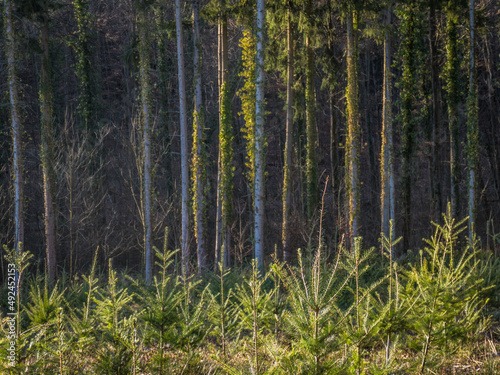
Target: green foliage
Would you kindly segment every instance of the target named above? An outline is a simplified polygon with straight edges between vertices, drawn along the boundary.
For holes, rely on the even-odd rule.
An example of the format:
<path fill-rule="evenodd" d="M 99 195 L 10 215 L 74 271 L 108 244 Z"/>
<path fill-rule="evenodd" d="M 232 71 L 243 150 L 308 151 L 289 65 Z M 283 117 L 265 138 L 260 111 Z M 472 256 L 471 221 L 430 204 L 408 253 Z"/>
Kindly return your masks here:
<path fill-rule="evenodd" d="M 286 330 L 292 342 L 292 349 L 287 357 L 283 359 L 283 367 L 292 373 L 301 374 L 318 374 L 329 373 L 334 367 L 339 365 L 337 359 L 328 354 L 339 348 L 340 341 L 339 325 L 346 317 L 345 313 L 338 309 L 336 304 L 338 297 L 352 277 L 352 273 L 344 277 L 342 283 L 337 280 L 339 263 L 341 251 L 339 251 L 337 261 L 333 269 L 324 267 L 321 256 L 321 251 L 317 251 L 311 269 L 307 270 L 304 266 L 302 254 L 299 250 L 299 269 L 288 268 L 288 272 L 281 263 L 274 266 L 275 271 L 279 276 L 288 293 L 288 301 L 290 308 L 285 314 Z"/>
<path fill-rule="evenodd" d="M 235 296 L 237 303 L 235 307 L 239 318 L 240 330 L 248 330 L 252 331 L 253 341 L 252 359 L 249 364 L 251 374 L 262 374 L 259 358 L 259 349 L 262 345 L 262 336 L 266 333 L 272 332 L 274 320 L 273 307 L 272 305 L 273 291 L 265 291 L 263 287 L 267 279 L 268 274 L 264 277 L 260 277 L 255 258 L 252 261 L 252 272 L 250 278 L 246 279 L 242 284 L 236 284 Z"/>
<path fill-rule="evenodd" d="M 130 304 L 132 300 L 132 296 L 127 289 L 117 285 L 118 280 L 116 273 L 112 268 L 110 259 L 108 286 L 103 290 L 97 290 L 94 299 L 96 305 L 94 333 L 100 345 L 96 352 L 96 359 L 95 368 L 99 373 L 108 374 L 129 374 L 131 369 L 131 363 L 133 355 L 131 348 L 133 339 L 134 323 L 136 318 L 130 308 Z"/>
<path fill-rule="evenodd" d="M 418 264 L 412 265 L 410 270 L 406 272 L 407 282 L 405 294 L 408 298 L 413 300 L 409 318 L 411 328 L 416 334 L 411 346 L 423 352 L 420 371 L 424 371 L 430 350 L 434 347 L 440 348 L 447 356 L 458 348 L 460 344 L 473 332 L 481 320 L 481 311 L 487 301 L 480 299 L 478 287 L 483 280 L 473 278 L 479 263 L 475 259 L 477 252 L 475 248 L 458 251 L 456 244 L 460 234 L 466 229 L 463 225 L 465 221 L 456 222 L 451 213 L 451 206 L 448 204 L 448 212 L 443 217 L 444 221 L 443 225 L 434 224 L 436 228 L 434 234 L 430 239 L 425 241 L 429 246 L 420 251 L 420 260 Z"/>
<path fill-rule="evenodd" d="M 220 128 L 219 132 L 220 166 L 221 176 L 220 176 L 222 204 L 223 219 L 224 223 L 223 227 L 225 227 L 231 223 L 233 207 L 232 202 L 233 180 L 234 169 L 233 162 L 233 150 L 232 143 L 233 139 L 231 123 L 232 123 L 231 108 L 229 93 L 229 88 L 227 83 L 223 83 L 220 91 L 220 113 Z"/>
<path fill-rule="evenodd" d="M 255 161 L 255 147 L 256 141 L 255 137 L 256 103 L 256 41 L 254 33 L 250 30 L 244 30 L 239 45 L 242 49 L 243 70 L 238 75 L 244 79 L 244 85 L 237 93 L 242 102 L 242 110 L 239 114 L 244 116 L 245 125 L 241 130 L 244 135 L 244 139 L 247 141 L 246 146 L 247 153 L 246 158 L 247 175 L 250 185 L 250 190 L 254 197 Z"/>
<path fill-rule="evenodd" d="M 87 0 L 73 0 L 74 14 L 77 24 L 77 30 L 74 35 L 76 39 L 69 43 L 75 51 L 77 58 L 75 73 L 79 80 L 79 88 L 78 109 L 81 119 L 83 128 L 89 130 L 93 131 L 97 130 L 97 122 L 99 110 L 99 92 L 97 76 L 97 72 L 94 67 L 93 60 L 93 44 L 95 38 L 94 23 L 93 17 L 89 10 L 89 5 Z"/>
<path fill-rule="evenodd" d="M 223 262 L 219 262 L 218 267 L 218 274 L 213 275 L 215 280 L 210 285 L 209 293 L 211 301 L 208 316 L 208 320 L 212 326 L 211 336 L 215 336 L 222 350 L 222 363 L 226 363 L 227 343 L 229 339 L 234 337 L 237 332 L 237 313 L 232 302 L 233 289 L 228 287 L 235 282 L 230 278 L 235 275 L 229 270 L 224 269 Z"/>
<path fill-rule="evenodd" d="M 254 262 L 251 270 L 229 271 L 220 262 L 218 272 L 206 285 L 203 280 L 185 279 L 173 273 L 175 252 L 156 250 L 157 272 L 150 285 L 129 276 L 121 280 L 110 266 L 108 282 L 100 285 L 96 276 L 97 251 L 90 273 L 69 281 L 62 279 L 52 286 L 39 276 L 32 278 L 19 308 L 20 326 L 17 342 L 17 366 L 7 369 L 0 363 L 0 371 L 16 373 L 64 374 L 79 373 L 129 374 L 145 372 L 173 373 L 284 374 L 363 374 L 384 374 L 424 370 L 431 367 L 438 369 L 442 361 L 450 357 L 459 359 L 458 349 L 477 347 L 490 318 L 498 309 L 499 259 L 489 253 L 479 252 L 477 239 L 460 246 L 465 221 L 455 222 L 449 209 L 444 219 L 417 258 L 395 261 L 392 250 L 399 240 L 391 240 L 392 233 L 381 238 L 382 255 L 361 248 L 361 238 L 356 238 L 350 254 L 339 250 L 333 265 L 323 258 L 320 249 L 308 259 L 299 252 L 298 267 L 276 262 L 266 275 L 260 275 Z M 15 262 L 24 274 L 30 254 L 8 251 L 9 262 Z M 2 311 L 0 345 L 2 355 L 7 348 L 6 318 Z M 484 371 L 495 367 L 495 363 L 485 360 Z"/>
<path fill-rule="evenodd" d="M 174 327 L 179 322 L 180 318 L 177 311 L 182 299 L 182 295 L 181 284 L 179 278 L 174 278 L 168 274 L 168 269 L 172 265 L 174 252 L 168 252 L 165 247 L 162 252 L 155 248 L 156 256 L 158 260 L 155 264 L 160 267 L 160 277 L 154 276 L 152 286 L 136 283 L 139 291 L 137 296 L 139 300 L 146 308 L 141 314 L 141 318 L 148 327 L 145 331 L 145 344 L 158 344 L 159 350 L 154 360 L 154 365 L 161 373 L 165 367 L 164 349 L 166 344 L 174 341 L 175 337 Z"/>
<path fill-rule="evenodd" d="M 347 310 L 348 313 L 342 330 L 345 343 L 353 349 L 351 363 L 347 372 L 357 374 L 364 369 L 364 365 L 362 355 L 362 350 L 377 333 L 380 327 L 380 323 L 386 318 L 390 308 L 390 304 L 380 305 L 373 297 L 374 293 L 384 280 L 384 278 L 377 278 L 373 281 L 369 279 L 367 282 L 363 282 L 363 276 L 369 272 L 372 267 L 369 262 L 374 249 L 373 248 L 367 251 L 362 251 L 361 242 L 361 238 L 356 238 L 354 244 L 353 250 L 343 258 L 342 266 L 348 274 L 354 275 L 350 283 L 346 284 L 346 289 L 352 296 L 353 302 Z"/>

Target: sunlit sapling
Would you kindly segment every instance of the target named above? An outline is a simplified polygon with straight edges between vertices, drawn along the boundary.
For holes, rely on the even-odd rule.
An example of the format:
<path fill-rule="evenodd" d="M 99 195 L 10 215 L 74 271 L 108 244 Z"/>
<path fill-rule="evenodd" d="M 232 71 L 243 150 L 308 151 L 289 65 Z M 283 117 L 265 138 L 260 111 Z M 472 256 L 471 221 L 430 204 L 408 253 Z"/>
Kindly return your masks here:
<path fill-rule="evenodd" d="M 94 296 L 99 287 L 98 286 L 98 279 L 95 275 L 98 251 L 100 249 L 96 248 L 94 255 L 91 269 L 88 276 L 82 275 L 84 281 L 83 286 L 86 290 L 85 302 L 84 302 L 82 307 L 70 306 L 69 314 L 69 318 L 68 318 L 71 331 L 74 333 L 70 338 L 71 349 L 75 357 L 80 357 L 85 358 L 92 347 L 96 339 L 94 332 L 95 327 L 94 322 L 95 317 L 92 313 L 95 306 L 94 300 Z M 75 367 L 74 361 L 71 366 Z M 72 303 L 69 299 L 67 303 Z"/>
<path fill-rule="evenodd" d="M 387 235 L 382 231 L 380 241 L 383 255 L 387 258 L 388 263 L 387 270 L 388 273 L 386 282 L 387 288 L 386 292 L 387 301 L 379 301 L 379 309 L 386 309 L 388 306 L 388 314 L 382 318 L 380 330 L 380 336 L 383 340 L 385 334 L 385 368 L 389 366 L 392 359 L 391 352 L 393 345 L 393 336 L 399 332 L 399 326 L 405 315 L 405 305 L 400 303 L 400 289 L 402 289 L 398 275 L 398 264 L 393 258 L 395 246 L 400 242 L 402 237 L 394 240 L 394 220 L 389 220 L 389 230 Z M 406 313 L 410 310 L 407 308 Z"/>
<path fill-rule="evenodd" d="M 313 264 L 310 270 L 304 269 L 302 253 L 299 249 L 299 269 L 288 267 L 288 272 L 281 263 L 273 266 L 288 293 L 289 310 L 285 314 L 286 332 L 292 343 L 292 349 L 287 357 L 283 358 L 282 367 L 289 371 L 299 374 L 320 374 L 327 373 L 339 364 L 337 358 L 330 355 L 341 344 L 339 326 L 344 320 L 347 313 L 337 308 L 336 301 L 355 272 L 343 276 L 339 280 L 339 266 L 340 256 L 342 252 L 339 247 L 337 259 L 333 267 L 325 267 L 320 251 L 316 252 Z"/>
<path fill-rule="evenodd" d="M 176 334 L 175 341 L 172 343 L 178 348 L 187 354 L 186 363 L 186 367 L 196 354 L 194 349 L 200 346 L 203 342 L 210 329 L 205 320 L 206 312 L 209 308 L 210 301 L 208 295 L 208 286 L 203 289 L 201 293 L 197 290 L 201 280 L 194 281 L 190 280 L 183 281 L 182 296 L 182 300 L 177 309 L 179 320 L 174 329 Z"/>
<path fill-rule="evenodd" d="M 173 252 L 167 251 L 166 245 L 167 233 L 166 230 L 163 252 L 155 248 L 157 260 L 156 265 L 160 267 L 160 276 L 155 275 L 151 286 L 140 284 L 136 281 L 136 285 L 139 289 L 138 298 L 145 307 L 145 311 L 141 315 L 141 319 L 146 323 L 145 334 L 145 345 L 158 345 L 158 350 L 153 359 L 154 368 L 162 374 L 166 366 L 164 355 L 166 346 L 174 342 L 176 335 L 174 329 L 175 325 L 180 321 L 181 317 L 178 313 L 178 308 L 182 301 L 183 295 L 181 282 L 178 277 L 174 278 L 167 272 L 174 260 L 173 257 L 177 251 Z"/>
<path fill-rule="evenodd" d="M 231 274 L 230 269 L 225 269 L 224 264 L 221 260 L 218 264 L 218 274 L 214 274 L 216 281 L 210 284 L 211 288 L 209 290 L 211 301 L 209 313 L 209 320 L 212 325 L 211 335 L 215 336 L 221 346 L 222 352 L 222 363 L 225 363 L 226 359 L 228 339 L 234 335 L 237 327 L 236 312 L 231 303 L 231 298 L 233 291 L 229 286 L 229 281 Z M 224 259 L 224 245 L 222 251 L 221 258 Z"/>
<path fill-rule="evenodd" d="M 132 296 L 127 289 L 117 285 L 117 279 L 116 272 L 112 269 L 111 258 L 109 264 L 109 277 L 107 287 L 103 290 L 96 290 L 97 297 L 93 299 L 96 304 L 96 324 L 94 330 L 99 346 L 96 353 L 95 370 L 102 374 L 112 374 L 117 375 L 130 373 L 133 354 L 130 343 L 133 338 L 133 322 L 135 318 L 131 312 L 129 307 L 132 300 Z"/>
<path fill-rule="evenodd" d="M 371 279 L 367 273 L 371 268 L 369 261 L 373 253 L 373 248 L 366 251 L 362 251 L 362 239 L 358 236 L 354 241 L 354 246 L 353 251 L 349 252 L 343 260 L 342 265 L 349 274 L 355 275 L 350 284 L 346 285 L 346 289 L 350 292 L 353 301 L 347 310 L 348 316 L 343 327 L 344 339 L 347 345 L 352 347 L 352 360 L 348 372 L 358 374 L 364 371 L 364 364 L 362 356 L 362 351 L 364 347 L 376 334 L 380 327 L 380 323 L 388 313 L 390 305 L 387 305 L 380 309 L 375 308 L 376 302 L 373 297 L 376 290 L 386 278 L 384 277 Z"/>
<path fill-rule="evenodd" d="M 264 373 L 261 369 L 262 365 L 260 361 L 259 352 L 263 345 L 264 336 L 272 332 L 274 327 L 273 294 L 274 290 L 268 291 L 264 290 L 264 285 L 268 279 L 269 275 L 261 276 L 258 268 L 257 259 L 252 259 L 252 272 L 250 277 L 245 277 L 243 284 L 236 284 L 235 295 L 236 299 L 235 310 L 238 314 L 240 330 L 250 330 L 252 333 L 252 353 L 250 356 L 250 373 L 257 374 Z"/>
<path fill-rule="evenodd" d="M 408 281 L 405 293 L 411 296 L 420 295 L 420 299 L 415 303 L 409 318 L 416 342 L 413 344 L 421 353 L 420 373 L 424 372 L 429 357 L 429 353 L 433 347 L 440 348 L 447 356 L 467 338 L 468 333 L 473 331 L 481 321 L 481 311 L 487 301 L 480 299 L 477 286 L 483 281 L 473 279 L 478 263 L 475 259 L 478 251 L 474 248 L 458 251 L 455 247 L 459 236 L 465 229 L 466 219 L 456 222 L 452 215 L 451 207 L 449 203 L 447 212 L 444 216 L 444 222 L 442 226 L 434 223 L 435 233 L 429 240 L 425 240 L 428 246 L 424 250 L 420 250 L 420 261 L 407 272 Z"/>
<path fill-rule="evenodd" d="M 64 290 L 60 290 L 57 283 L 51 290 L 46 275 L 44 283 L 40 278 L 35 278 L 31 281 L 27 304 L 25 310 L 29 325 L 26 330 L 21 333 L 22 340 L 28 344 L 24 356 L 34 358 L 34 362 L 30 363 L 30 369 L 37 369 L 37 371 L 57 371 L 57 366 L 58 358 L 53 356 L 57 351 L 60 337 L 58 333 L 60 314 L 60 309 L 63 302 L 63 298 Z M 42 289 L 39 284 L 43 285 Z"/>

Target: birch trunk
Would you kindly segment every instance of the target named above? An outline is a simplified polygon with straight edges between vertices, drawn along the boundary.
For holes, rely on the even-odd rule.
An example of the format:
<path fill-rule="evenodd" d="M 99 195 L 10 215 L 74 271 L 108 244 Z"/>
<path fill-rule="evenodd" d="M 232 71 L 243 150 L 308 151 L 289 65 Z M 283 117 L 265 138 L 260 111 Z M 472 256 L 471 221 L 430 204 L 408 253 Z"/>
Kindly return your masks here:
<path fill-rule="evenodd" d="M 258 271 L 264 272 L 263 264 L 264 248 L 263 250 L 264 222 L 264 161 L 265 157 L 264 120 L 264 110 L 265 106 L 264 97 L 264 53 L 263 36 L 265 17 L 265 13 L 264 0 L 257 0 L 257 16 L 256 39 L 256 111 L 255 134 L 255 223 L 254 231 L 255 235 L 255 255 Z"/>
<path fill-rule="evenodd" d="M 12 18 L 13 6 L 12 1 L 8 0 L 4 0 L 5 24 L 6 50 L 8 78 L 9 95 L 13 143 L 13 169 L 14 193 L 14 213 L 15 233 L 14 244 L 17 255 L 21 251 L 21 247 L 24 242 L 24 226 L 23 203 L 24 198 L 23 189 L 22 162 L 22 127 L 18 110 L 18 88 L 16 80 L 15 40 L 15 35 Z"/>
<path fill-rule="evenodd" d="M 292 88 L 293 84 L 294 69 L 293 62 L 294 57 L 293 44 L 293 28 L 291 18 L 290 9 L 288 9 L 287 21 L 288 25 L 287 34 L 287 89 L 286 131 L 285 150 L 284 181 L 283 184 L 283 215 L 282 232 L 283 258 L 285 262 L 289 262 L 291 257 L 290 240 L 290 232 L 289 228 L 290 218 L 291 192 L 291 170 L 293 143 L 293 92 Z"/>
<path fill-rule="evenodd" d="M 393 162 L 393 135 L 392 112 L 392 104 L 391 61 L 391 44 L 390 33 L 388 27 L 391 23 L 391 8 L 386 8 L 386 26 L 384 38 L 384 61 L 383 84 L 382 130 L 381 151 L 382 156 L 381 161 L 381 190 L 382 230 L 383 234 L 389 238 L 390 232 L 390 221 L 394 219 L 394 193 Z"/>
<path fill-rule="evenodd" d="M 179 98 L 180 104 L 180 124 L 181 146 L 181 181 L 182 209 L 181 213 L 182 229 L 182 276 L 186 278 L 189 274 L 189 259 L 188 236 L 189 217 L 188 216 L 188 203 L 189 173 L 188 173 L 187 120 L 184 65 L 183 40 L 181 10 L 181 0 L 175 0 L 176 18 L 177 49 L 178 65 Z"/>
<path fill-rule="evenodd" d="M 53 166 L 53 146 L 54 142 L 53 138 L 52 113 L 52 88 L 50 74 L 48 20 L 44 19 L 41 29 L 41 44 L 43 52 L 42 57 L 41 71 L 40 90 L 41 122 L 41 153 L 43 184 L 44 206 L 44 216 L 48 278 L 53 281 L 56 277 L 56 238 L 55 215 L 55 182 Z"/>
<path fill-rule="evenodd" d="M 151 91 L 149 73 L 149 57 L 147 29 L 147 10 L 142 10 L 139 16 L 139 28 L 140 38 L 139 42 L 140 72 L 140 81 L 142 105 L 143 125 L 144 179 L 144 201 L 143 205 L 144 209 L 144 217 L 143 221 L 144 231 L 145 255 L 145 279 L 147 284 L 150 284 L 152 280 L 153 262 L 152 247 L 152 225 L 151 221 L 152 201 L 152 178 L 151 174 L 152 170 L 151 157 L 151 122 L 150 95 Z"/>
<path fill-rule="evenodd" d="M 199 23 L 199 0 L 193 0 L 193 41 L 194 45 L 193 54 L 195 97 L 195 108 L 193 122 L 193 151 L 194 187 L 195 191 L 194 202 L 195 230 L 197 245 L 198 275 L 202 275 L 207 268 L 207 256 L 205 247 L 204 228 L 204 190 L 205 186 L 204 175 L 203 135 L 204 129 L 202 106 L 201 69 L 202 62 Z"/>
<path fill-rule="evenodd" d="M 350 10 L 347 15 L 347 68 L 348 72 L 347 95 L 347 112 L 348 117 L 346 147 L 346 181 L 348 204 L 348 216 L 350 244 L 354 247 L 354 238 L 358 237 L 359 203 L 359 181 L 358 177 L 359 163 L 359 132 L 358 91 L 357 44 L 355 35 L 357 27 L 354 21 L 356 18 L 355 12 Z"/>

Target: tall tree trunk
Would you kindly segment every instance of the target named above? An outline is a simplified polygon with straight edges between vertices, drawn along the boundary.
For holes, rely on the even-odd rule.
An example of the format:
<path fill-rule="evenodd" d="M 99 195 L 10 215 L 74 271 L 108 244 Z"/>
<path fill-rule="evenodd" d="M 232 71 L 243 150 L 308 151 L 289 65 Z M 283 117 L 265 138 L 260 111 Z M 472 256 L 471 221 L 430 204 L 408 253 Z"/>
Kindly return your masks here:
<path fill-rule="evenodd" d="M 183 46 L 183 37 L 181 11 L 181 0 L 175 0 L 176 18 L 177 49 L 178 65 L 179 98 L 180 104 L 180 124 L 181 146 L 181 171 L 182 209 L 181 213 L 182 229 L 182 271 L 183 277 L 189 276 L 189 260 L 188 235 L 189 225 L 188 208 L 189 184 L 188 161 L 188 154 L 187 139 L 188 135 L 187 124 L 186 96 L 185 89 L 184 59 Z"/>
<path fill-rule="evenodd" d="M 53 138 L 52 97 L 52 88 L 50 74 L 49 39 L 49 32 L 47 16 L 46 16 L 41 27 L 41 44 L 43 52 L 42 57 L 40 87 L 39 93 L 40 97 L 41 115 L 41 154 L 43 181 L 43 187 L 45 216 L 44 220 L 45 226 L 46 248 L 47 264 L 48 276 L 50 280 L 54 280 L 56 276 L 56 238 L 55 215 L 55 178 L 53 164 L 53 150 L 54 142 Z"/>
<path fill-rule="evenodd" d="M 284 171 L 283 194 L 283 213 L 282 232 L 283 258 L 285 262 L 289 262 L 291 257 L 290 238 L 290 231 L 289 226 L 290 222 L 291 188 L 292 179 L 291 178 L 291 168 L 293 144 L 293 84 L 294 71 L 293 30 L 290 7 L 288 8 L 287 19 L 287 78 L 286 89 L 287 94 L 286 125 L 285 156 Z"/>
<path fill-rule="evenodd" d="M 22 165 L 22 126 L 18 110 L 18 88 L 16 79 L 15 38 L 15 33 L 12 19 L 13 3 L 11 0 L 4 0 L 6 49 L 8 80 L 10 107 L 12 130 L 13 144 L 13 166 L 14 196 L 14 212 L 15 234 L 14 243 L 16 254 L 19 254 L 21 247 L 24 242 L 24 225 L 23 202 L 24 204 Z"/>
<path fill-rule="evenodd" d="M 391 42 L 390 33 L 388 27 L 391 23 L 391 8 L 386 8 L 386 26 L 384 38 L 384 61 L 383 84 L 383 102 L 382 117 L 381 164 L 381 215 L 382 231 L 385 236 L 389 238 L 390 232 L 390 221 L 394 220 L 395 210 L 393 164 L 393 135 L 392 110 L 391 53 Z M 392 234 L 394 238 L 394 230 Z"/>
<path fill-rule="evenodd" d="M 415 45 L 414 41 L 415 37 L 415 23 L 414 6 L 409 5 L 404 7 L 403 13 L 407 16 L 401 24 L 402 32 L 402 74 L 401 97 L 402 137 L 402 144 L 401 149 L 402 159 L 401 168 L 402 172 L 401 179 L 402 200 L 403 222 L 403 245 L 405 250 L 409 249 L 411 236 L 411 218 L 412 176 L 414 172 L 412 168 L 415 142 L 415 121 L 413 117 L 415 94 Z"/>
<path fill-rule="evenodd" d="M 309 25 L 306 31 L 306 87 L 305 91 L 306 111 L 306 133 L 307 137 L 306 156 L 306 196 L 307 216 L 310 221 L 318 205 L 318 188 L 317 181 L 318 177 L 317 166 L 317 137 L 315 113 L 314 66 L 314 52 L 312 46 L 312 25 Z M 311 24 L 313 21 L 313 1 L 309 0 L 307 4 L 306 14 Z"/>
<path fill-rule="evenodd" d="M 476 78 L 475 51 L 475 0 L 469 0 L 470 41 L 469 52 L 469 90 L 467 102 L 467 140 L 468 138 L 467 151 L 468 179 L 468 204 L 469 226 L 469 238 L 472 239 L 475 229 L 476 209 L 477 211 L 475 192 L 477 183 L 476 178 L 478 167 L 478 145 L 479 141 L 478 128 L 478 92 Z"/>
<path fill-rule="evenodd" d="M 256 111 L 255 134 L 255 223 L 254 231 L 255 235 L 255 255 L 258 271 L 264 272 L 263 262 L 264 252 L 263 254 L 264 232 L 264 178 L 265 148 L 264 125 L 264 110 L 265 106 L 264 97 L 264 31 L 265 13 L 264 0 L 257 0 L 257 14 L 256 37 Z"/>
<path fill-rule="evenodd" d="M 358 236 L 359 224 L 359 179 L 358 174 L 359 168 L 360 138 L 358 84 L 358 65 L 357 42 L 357 17 L 355 11 L 349 9 L 347 16 L 347 72 L 348 76 L 347 85 L 347 116 L 346 157 L 346 187 L 348 202 L 348 227 L 350 243 L 351 247 L 354 246 L 354 238 Z"/>
<path fill-rule="evenodd" d="M 219 144 L 217 166 L 218 171 L 217 174 L 216 197 L 216 227 L 215 250 L 215 265 L 214 270 L 217 270 L 217 264 L 222 261 L 221 258 L 223 224 L 222 221 L 222 208 L 221 195 L 222 191 L 221 178 L 221 149 Z M 217 41 L 218 51 L 217 58 L 219 98 L 218 97 L 219 123 L 219 133 L 220 131 L 221 124 L 222 94 L 223 72 L 223 59 L 222 55 L 223 45 L 222 36 L 223 28 L 221 19 L 219 19 L 217 26 Z"/>
<path fill-rule="evenodd" d="M 152 173 L 151 150 L 151 137 L 152 117 L 150 105 L 151 87 L 149 73 L 150 60 L 149 59 L 149 48 L 147 26 L 148 28 L 148 17 L 147 10 L 142 10 L 139 14 L 139 46 L 140 70 L 139 68 L 142 106 L 143 126 L 144 180 L 144 188 L 143 201 L 144 216 L 143 220 L 144 230 L 145 256 L 145 277 L 146 283 L 150 284 L 152 280 L 153 263 L 152 244 L 152 224 L 151 220 L 152 214 Z"/>
<path fill-rule="evenodd" d="M 220 259 L 221 246 L 224 246 L 224 257 L 223 261 L 225 266 L 229 268 L 230 258 L 230 238 L 232 214 L 232 177 L 233 173 L 232 164 L 232 144 L 231 121 L 231 113 L 228 82 L 227 83 L 228 67 L 227 26 L 227 16 L 224 8 L 224 13 L 219 21 L 218 28 L 219 39 L 218 43 L 219 59 L 219 142 L 217 201 L 216 240 L 216 260 Z"/>
<path fill-rule="evenodd" d="M 448 96 L 448 109 L 450 142 L 450 194 L 451 208 L 453 217 L 457 217 L 459 212 L 459 165 L 458 161 L 459 143 L 458 137 L 459 133 L 458 118 L 459 90 L 459 75 L 460 63 L 458 55 L 458 50 L 457 15 L 452 1 L 449 1 L 447 12 L 447 50 L 446 79 L 447 83 L 446 88 Z"/>
<path fill-rule="evenodd" d="M 98 88 L 95 69 L 92 63 L 93 44 L 92 29 L 92 21 L 88 0 L 73 0 L 74 14 L 77 25 L 77 31 L 78 40 L 74 46 L 77 59 L 75 73 L 79 80 L 78 105 L 78 110 L 83 128 L 93 133 L 97 130 L 97 123 L 99 108 Z"/>
<path fill-rule="evenodd" d="M 173 135 L 176 131 L 171 118 L 170 104 L 171 89 L 167 83 L 170 79 L 171 75 L 172 65 L 170 61 L 170 47 L 167 34 L 168 24 L 169 20 L 165 16 L 166 11 L 164 6 L 164 2 L 158 2 L 157 6 L 153 7 L 155 22 L 157 55 L 156 58 L 158 81 L 158 89 L 157 96 L 158 110 L 155 122 L 158 129 L 166 129 L 162 133 L 162 138 L 166 146 L 163 165 L 162 166 L 165 170 L 164 177 L 162 180 L 165 185 L 165 194 L 170 197 L 173 192 L 174 181 L 173 181 L 172 164 L 173 157 L 171 152 Z"/>
<path fill-rule="evenodd" d="M 488 83 L 488 98 L 489 110 L 490 132 L 490 136 L 487 137 L 488 141 L 486 144 L 491 166 L 493 173 L 493 185 L 495 189 L 497 198 L 500 194 L 500 166 L 498 150 L 496 146 L 497 142 L 498 134 L 496 130 L 496 115 L 497 111 L 495 107 L 495 103 L 494 98 L 495 92 L 493 71 L 494 67 L 494 62 L 492 58 L 492 50 L 491 42 L 485 34 L 484 42 L 486 51 L 486 61 L 485 63 L 488 74 L 487 85 Z"/>
<path fill-rule="evenodd" d="M 432 142 L 431 151 L 432 155 L 431 168 L 431 181 L 432 209 L 433 219 L 436 223 L 440 218 L 442 211 L 441 184 L 441 167 L 439 155 L 439 149 L 437 143 L 439 139 L 441 124 L 441 114 L 439 76 L 437 57 L 436 17 L 435 12 L 435 2 L 432 0 L 430 3 L 429 26 L 430 61 L 431 66 L 432 98 L 432 115 L 431 119 L 432 129 Z"/>
<path fill-rule="evenodd" d="M 203 145 L 204 133 L 203 111 L 202 104 L 201 69 L 202 59 L 201 50 L 199 20 L 199 0 L 193 0 L 193 40 L 194 46 L 193 53 L 195 102 L 195 106 L 193 120 L 193 183 L 194 193 L 193 202 L 195 234 L 197 242 L 198 275 L 202 275 L 207 268 L 207 258 L 204 233 L 205 225 L 204 219 L 205 205 L 204 199 L 205 179 L 205 162 Z"/>

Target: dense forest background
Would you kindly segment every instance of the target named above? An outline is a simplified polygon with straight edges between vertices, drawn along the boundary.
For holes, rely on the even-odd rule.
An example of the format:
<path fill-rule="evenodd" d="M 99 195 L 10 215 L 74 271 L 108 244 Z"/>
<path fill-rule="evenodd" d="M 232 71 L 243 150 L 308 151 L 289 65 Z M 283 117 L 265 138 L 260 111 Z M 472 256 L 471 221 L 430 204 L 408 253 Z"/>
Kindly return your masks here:
<path fill-rule="evenodd" d="M 287 17 L 293 28 L 293 119 L 289 230 L 293 258 L 297 248 L 316 247 L 321 215 L 324 246 L 332 252 L 349 229 L 349 188 L 345 160 L 349 152 L 348 117 L 356 109 L 359 122 L 359 221 L 356 235 L 363 236 L 366 246 L 377 246 L 382 227 L 381 202 L 385 35 L 391 39 L 391 78 L 395 207 L 395 235 L 405 235 L 397 254 L 419 248 L 432 231 L 431 220 L 440 222 L 448 201 L 452 201 L 456 218 L 468 216 L 468 187 L 470 164 L 469 86 L 470 40 L 469 3 L 457 1 L 419 1 L 373 2 L 273 0 L 266 2 L 265 51 L 265 180 L 264 259 L 276 251 L 282 258 L 283 186 L 286 142 Z M 19 111 L 21 123 L 24 231 L 23 247 L 33 253 L 40 269 L 46 265 L 46 245 L 43 176 L 44 160 L 50 159 L 55 212 L 55 245 L 58 270 L 74 273 L 87 268 L 97 247 L 103 264 L 113 257 L 115 266 L 141 272 L 144 264 L 144 117 L 151 116 L 152 202 L 152 244 L 161 248 L 165 226 L 169 228 L 169 248 L 181 248 L 181 139 L 175 10 L 174 1 L 84 0 L 64 1 L 21 0 L 3 2 L 11 5 L 15 42 L 9 44 L 6 34 L 1 38 L 0 81 L 1 96 L 0 117 L 0 243 L 15 247 L 15 193 L 8 51 L 14 48 Z M 230 264 L 243 264 L 253 257 L 254 194 L 247 155 L 253 134 L 246 127 L 244 88 L 248 80 L 248 54 L 254 48 L 248 38 L 254 31 L 254 2 L 229 0 L 200 2 L 200 35 L 203 123 L 205 228 L 204 233 L 209 265 L 215 261 L 219 143 L 219 88 L 220 18 L 227 18 L 227 85 L 232 153 L 232 214 L 228 223 Z M 484 247 L 494 249 L 500 223 L 499 40 L 498 15 L 500 4 L 492 0 L 482 0 L 475 3 L 476 37 L 475 42 L 478 140 L 475 191 L 475 227 Z M 181 3 L 189 151 L 192 157 L 195 83 L 192 1 Z M 49 153 L 40 152 L 43 139 L 43 71 L 50 65 L 52 146 Z M 349 27 L 354 27 L 357 108 L 347 110 L 348 63 Z M 147 55 L 149 113 L 144 115 L 140 71 Z M 192 271 L 197 267 L 193 212 L 190 208 L 189 260 Z M 354 26 L 345 19 L 353 11 Z M 8 18 L 4 16 L 1 27 L 5 31 Z"/>

